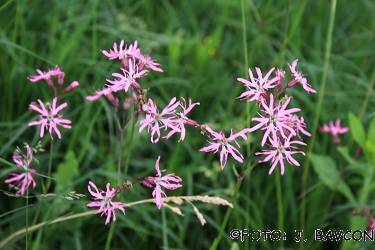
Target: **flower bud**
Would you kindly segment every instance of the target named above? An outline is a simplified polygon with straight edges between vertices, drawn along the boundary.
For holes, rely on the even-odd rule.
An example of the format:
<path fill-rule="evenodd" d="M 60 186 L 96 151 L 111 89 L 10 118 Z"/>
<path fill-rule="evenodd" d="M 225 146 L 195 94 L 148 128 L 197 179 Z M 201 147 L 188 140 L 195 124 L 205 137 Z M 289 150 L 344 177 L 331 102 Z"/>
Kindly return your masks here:
<path fill-rule="evenodd" d="M 79 83 L 76 81 L 73 82 L 68 86 L 64 89 L 63 94 L 71 92 L 72 90 L 79 86 Z"/>

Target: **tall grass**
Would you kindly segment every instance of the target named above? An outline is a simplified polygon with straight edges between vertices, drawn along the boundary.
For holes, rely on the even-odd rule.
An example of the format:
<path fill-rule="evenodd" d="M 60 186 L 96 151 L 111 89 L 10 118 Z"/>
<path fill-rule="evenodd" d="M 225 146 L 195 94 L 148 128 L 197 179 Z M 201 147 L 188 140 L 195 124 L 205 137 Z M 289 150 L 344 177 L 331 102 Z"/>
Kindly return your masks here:
<path fill-rule="evenodd" d="M 143 53 L 149 54 L 163 66 L 164 73 L 150 73 L 141 83 L 150 88 L 149 94 L 162 108 L 174 95 L 202 103 L 190 114 L 196 121 L 227 133 L 245 126 L 256 113 L 257 108 L 234 99 L 244 91 L 242 84 L 236 81 L 237 77 L 248 78 L 244 69 L 258 67 L 267 71 L 273 67 L 281 67 L 288 73 L 287 63 L 299 58 L 299 66 L 312 86 L 321 93 L 308 95 L 302 88 L 291 88 L 288 94 L 294 96 L 290 105 L 301 108 L 309 131 L 314 133 L 309 149 L 314 153 L 336 157 L 338 154 L 328 135 L 321 134 L 316 128 L 332 119 L 341 118 L 344 125 L 348 125 L 347 114 L 350 111 L 362 118 L 365 125 L 374 111 L 375 25 L 375 4 L 371 1 L 338 1 L 332 25 L 331 1 L 256 1 L 232 1 L 151 1 L 147 0 L 127 1 L 5 1 L 0 3 L 0 157 L 10 161 L 15 147 L 27 142 L 33 146 L 39 139 L 39 128 L 26 126 L 37 117 L 26 109 L 31 101 L 52 99 L 50 89 L 42 82 L 30 83 L 27 76 L 36 74 L 35 69 L 48 70 L 56 65 L 63 66 L 66 82 L 79 81 L 80 87 L 62 99 L 69 104 L 63 116 L 73 121 L 72 130 L 64 130 L 62 140 L 55 139 L 52 167 L 52 185 L 50 191 L 61 195 L 73 190 L 88 195 L 77 201 L 65 201 L 56 197 L 40 198 L 40 189 L 29 189 L 28 209 L 24 198 L 9 197 L 0 192 L 0 242 L 14 235 L 6 249 L 26 248 L 25 234 L 13 235 L 25 227 L 25 217 L 28 210 L 29 249 L 102 249 L 107 245 L 111 249 L 152 249 L 157 248 L 208 249 L 219 233 L 227 208 L 203 203 L 194 203 L 208 223 L 202 227 L 190 205 L 178 206 L 186 216 L 180 216 L 164 208 L 159 212 L 152 203 L 138 204 L 126 209 L 126 216 L 118 214 L 109 242 L 110 225 L 104 226 L 104 219 L 90 214 L 86 206 L 90 198 L 86 185 L 90 179 L 104 187 L 107 182 L 117 186 L 117 164 L 120 134 L 111 107 L 105 100 L 90 103 L 84 98 L 103 85 L 119 67 L 102 55 L 100 49 L 108 50 L 123 39 L 129 44 L 137 40 Z M 318 249 L 339 248 L 343 242 L 314 242 L 314 230 L 349 229 L 349 222 L 354 204 L 350 204 L 342 195 L 326 187 L 306 162 L 299 167 L 287 166 L 285 175 L 281 177 L 278 171 L 269 176 L 269 163 L 256 166 L 244 179 L 218 248 L 263 249 Z M 128 180 L 154 174 L 155 159 L 161 154 L 164 168 L 181 176 L 184 188 L 168 193 L 169 196 L 190 195 L 208 195 L 231 199 L 236 182 L 230 165 L 234 164 L 238 172 L 243 166 L 232 161 L 222 172 L 218 156 L 198 151 L 208 143 L 198 131 L 187 129 L 187 138 L 178 144 L 176 136 L 152 145 L 148 134 L 135 131 L 131 148 L 127 146 L 131 133 L 130 127 L 124 131 L 124 146 L 120 158 L 130 154 Z M 248 238 L 243 242 L 229 238 L 229 232 L 235 228 L 253 230 L 284 230 L 286 241 L 252 241 Z M 123 197 L 125 203 L 151 198 L 150 190 L 135 184 L 134 189 Z M 0 190 L 9 190 L 4 181 L 12 171 L 11 167 L 0 162 Z M 48 151 L 38 156 L 40 173 L 48 173 Z M 257 137 L 256 132 L 250 140 L 241 144 L 242 152 L 248 157 L 257 158 L 248 154 Z M 357 193 L 360 180 L 347 173 L 344 177 L 353 188 L 353 193 Z M 295 242 L 296 230 L 304 230 L 305 243 Z M 42 141 L 44 148 L 50 149 L 50 139 L 46 136 Z M 326 44 L 331 43 L 330 58 L 326 58 Z M 372 208 L 374 195 L 370 194 L 366 204 Z M 351 136 L 343 135 L 342 142 L 348 142 Z M 34 231 L 31 226 L 46 222 Z M 320 90 L 325 78 L 325 91 Z M 302 163 L 308 159 L 296 157 Z M 332 27 L 331 39 L 327 35 Z M 65 220 L 77 214 L 81 216 Z M 300 184 L 304 177 L 305 187 Z"/>

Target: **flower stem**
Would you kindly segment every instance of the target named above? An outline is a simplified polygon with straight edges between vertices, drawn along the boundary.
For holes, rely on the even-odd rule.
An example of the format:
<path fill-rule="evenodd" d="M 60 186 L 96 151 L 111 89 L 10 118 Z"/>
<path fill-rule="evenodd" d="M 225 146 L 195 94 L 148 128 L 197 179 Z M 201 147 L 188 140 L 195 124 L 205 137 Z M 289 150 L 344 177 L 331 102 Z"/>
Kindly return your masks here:
<path fill-rule="evenodd" d="M 123 176 L 124 180 L 126 179 L 129 166 L 131 151 L 132 144 L 135 130 L 135 125 L 137 121 L 138 116 L 135 116 L 134 113 L 134 105 L 132 105 L 132 123 L 130 136 L 129 140 L 127 154 L 126 152 L 125 164 Z"/>
<path fill-rule="evenodd" d="M 332 43 L 333 31 L 335 17 L 336 5 L 336 0 L 332 0 L 330 12 L 330 16 L 326 38 L 325 59 L 324 61 L 323 72 L 321 79 L 321 83 L 319 91 L 318 99 L 315 110 L 315 116 L 311 133 L 312 135 L 309 141 L 308 146 L 307 152 L 312 152 L 314 146 L 315 138 L 321 111 L 322 107 L 323 99 L 325 91 L 325 87 L 327 79 L 329 63 L 330 59 Z M 309 171 L 310 162 L 309 157 L 306 157 L 305 162 L 303 165 L 304 167 L 301 184 L 302 188 L 302 194 L 306 194 L 307 184 L 307 178 Z M 306 195 L 303 195 L 301 202 L 300 225 L 300 230 L 305 230 L 306 208 Z M 300 249 L 304 249 L 304 241 L 301 240 Z"/>
<path fill-rule="evenodd" d="M 277 173 L 275 173 L 276 184 L 276 188 L 278 213 L 278 230 L 284 232 L 284 219 L 283 206 L 281 188 L 280 175 L 278 171 Z M 282 239 L 280 242 L 280 249 L 284 249 L 284 242 Z"/>
<path fill-rule="evenodd" d="M 53 151 L 53 146 L 54 142 L 55 141 L 51 140 L 50 147 L 50 154 L 49 161 L 48 172 L 47 176 L 50 176 L 51 174 L 52 165 Z M 46 189 L 46 193 L 47 193 L 51 183 L 51 179 L 49 177 L 47 180 Z"/>
<path fill-rule="evenodd" d="M 257 161 L 251 166 L 247 168 L 246 168 L 250 163 L 250 158 L 248 158 L 248 159 L 244 165 L 244 167 L 242 173 L 237 176 L 237 180 L 236 184 L 235 189 L 232 196 L 231 203 L 234 204 L 238 195 L 242 182 L 243 178 L 257 165 L 258 165 L 258 161 Z M 217 249 L 217 247 L 221 240 L 223 233 L 233 209 L 234 208 L 228 207 L 218 235 L 213 242 L 210 248 L 210 250 Z M 256 147 L 260 141 L 261 136 L 262 137 L 263 133 L 264 132 L 260 133 L 257 139 L 257 140 L 253 145 L 250 155 L 253 155 L 255 151 Z"/>
<path fill-rule="evenodd" d="M 163 249 L 169 249 L 167 233 L 167 224 L 165 207 L 163 207 L 161 208 L 162 216 L 162 226 L 163 230 L 162 228 L 163 240 Z"/>
<path fill-rule="evenodd" d="M 121 186 L 121 177 L 120 179 L 121 171 L 121 164 L 122 156 L 123 142 L 123 138 L 125 129 L 124 128 L 120 128 L 120 142 L 118 156 L 118 167 L 117 165 L 118 171 L 118 186 Z"/>
<path fill-rule="evenodd" d="M 28 235 L 29 237 L 28 232 L 28 187 L 26 190 L 26 198 L 27 196 L 26 201 L 26 225 L 25 229 L 26 227 L 26 232 L 25 236 L 26 240 L 26 250 L 28 249 L 28 242 L 29 244 Z M 26 181 L 28 177 L 28 170 L 27 168 L 27 172 Z"/>
<path fill-rule="evenodd" d="M 219 235 L 216 237 L 211 246 L 210 249 L 211 250 L 217 249 L 218 246 L 221 240 L 223 233 L 228 221 L 231 214 L 234 208 L 228 207 L 223 221 L 219 232 Z M 232 196 L 231 202 L 233 205 L 235 201 L 239 192 L 240 187 L 242 183 L 242 178 L 238 177 L 237 180 L 236 184 L 235 189 Z"/>

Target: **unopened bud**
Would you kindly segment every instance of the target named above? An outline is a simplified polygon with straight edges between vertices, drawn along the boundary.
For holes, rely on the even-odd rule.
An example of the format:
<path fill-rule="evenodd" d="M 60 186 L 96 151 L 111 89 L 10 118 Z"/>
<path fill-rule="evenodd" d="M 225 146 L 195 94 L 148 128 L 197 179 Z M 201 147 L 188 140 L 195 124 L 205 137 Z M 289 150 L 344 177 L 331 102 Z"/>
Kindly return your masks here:
<path fill-rule="evenodd" d="M 115 100 L 116 100 L 113 94 L 111 93 L 113 92 L 110 92 L 106 94 L 105 96 L 114 106 L 115 104 Z"/>
<path fill-rule="evenodd" d="M 62 86 L 64 84 L 64 80 L 65 74 L 66 73 L 62 72 L 58 75 L 57 76 L 57 82 L 59 86 Z"/>
<path fill-rule="evenodd" d="M 64 89 L 63 94 L 71 92 L 72 90 L 79 86 L 79 83 L 76 81 L 73 82 L 68 86 Z"/>
<path fill-rule="evenodd" d="M 125 112 L 130 109 L 132 99 L 128 98 L 127 97 L 123 103 L 123 111 Z"/>
<path fill-rule="evenodd" d="M 149 188 L 152 188 L 155 183 L 155 177 L 149 176 L 147 176 L 147 177 L 141 180 L 138 180 L 138 182 L 145 186 Z"/>

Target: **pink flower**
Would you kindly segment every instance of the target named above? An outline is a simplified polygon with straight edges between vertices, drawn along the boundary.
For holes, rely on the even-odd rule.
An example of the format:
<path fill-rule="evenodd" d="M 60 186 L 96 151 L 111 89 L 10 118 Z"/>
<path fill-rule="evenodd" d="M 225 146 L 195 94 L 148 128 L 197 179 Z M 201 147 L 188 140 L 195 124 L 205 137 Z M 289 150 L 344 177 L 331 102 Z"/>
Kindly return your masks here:
<path fill-rule="evenodd" d="M 323 132 L 331 133 L 333 137 L 334 142 L 336 145 L 340 145 L 340 140 L 338 136 L 338 134 L 343 134 L 348 132 L 349 131 L 349 127 L 341 127 L 340 124 L 340 119 L 336 119 L 335 125 L 334 125 L 332 120 L 330 121 L 329 122 L 329 126 L 325 124 L 320 128 L 320 131 Z"/>
<path fill-rule="evenodd" d="M 12 178 L 5 180 L 5 183 L 10 183 L 14 182 L 14 185 L 21 186 L 21 188 L 15 193 L 20 193 L 21 195 L 25 195 L 24 194 L 30 185 L 33 184 L 33 188 L 37 187 L 36 186 L 36 183 L 33 178 L 33 174 L 38 172 L 34 169 L 29 168 L 30 165 L 33 159 L 33 153 L 32 149 L 28 145 L 27 147 L 27 155 L 13 155 L 13 159 L 15 163 L 26 171 L 20 174 L 10 173 L 9 175 L 13 176 Z"/>
<path fill-rule="evenodd" d="M 154 190 L 152 194 L 155 199 L 156 197 L 156 204 L 159 209 L 161 208 L 162 204 L 162 195 L 166 196 L 165 192 L 160 188 L 163 187 L 169 190 L 174 190 L 178 188 L 182 187 L 182 185 L 178 183 L 182 181 L 182 180 L 179 176 L 175 176 L 175 174 L 174 173 L 165 175 L 166 176 L 161 177 L 161 172 L 167 171 L 165 170 L 160 170 L 159 165 L 160 157 L 159 155 L 155 165 L 155 167 L 157 172 L 156 177 L 149 176 L 144 179 L 139 181 L 141 183 L 146 186 L 151 188 L 154 184 L 155 186 Z M 171 182 L 177 182 L 175 183 L 169 183 Z"/>
<path fill-rule="evenodd" d="M 140 123 L 139 134 L 147 125 L 149 133 L 151 129 L 151 142 L 156 144 L 159 140 L 160 136 L 160 131 L 163 127 L 165 129 L 170 128 L 174 130 L 180 131 L 174 124 L 179 121 L 174 120 L 170 117 L 166 117 L 166 115 L 175 114 L 176 110 L 180 103 L 176 101 L 176 97 L 173 97 L 167 107 L 165 107 L 161 113 L 159 113 L 156 106 L 149 97 L 148 106 L 146 111 L 146 115 L 145 119 L 141 120 Z M 154 138 L 154 136 L 156 133 L 158 137 Z"/>
<path fill-rule="evenodd" d="M 284 139 L 284 146 L 281 141 L 278 137 L 274 136 L 273 139 L 270 138 L 271 145 L 269 145 L 275 149 L 271 150 L 263 150 L 263 152 L 257 152 L 256 155 L 262 155 L 260 154 L 267 155 L 267 157 L 263 160 L 259 160 L 258 162 L 260 163 L 269 161 L 271 159 L 272 166 L 270 170 L 269 169 L 269 174 L 271 174 L 275 168 L 278 163 L 280 163 L 281 171 L 281 175 L 283 175 L 285 170 L 284 165 L 284 159 L 286 159 L 287 160 L 289 164 L 293 164 L 297 166 L 301 166 L 300 165 L 292 156 L 293 154 L 300 153 L 304 155 L 305 157 L 305 153 L 301 151 L 290 151 L 293 149 L 298 149 L 297 147 L 291 146 L 291 144 L 295 144 L 306 145 L 306 144 L 300 141 L 290 141 L 290 140 L 292 136 L 291 135 L 286 139 Z"/>
<path fill-rule="evenodd" d="M 113 48 L 114 49 L 109 51 L 111 52 L 104 51 L 106 50 L 101 50 L 102 53 L 109 58 L 109 60 L 117 59 L 121 60 L 125 60 L 130 57 L 136 58 L 134 57 L 139 57 L 140 51 L 137 47 L 137 41 L 134 42 L 134 45 L 130 45 L 127 49 L 127 47 L 126 45 L 124 50 L 123 48 L 124 44 L 124 40 L 121 40 L 120 44 L 119 49 L 117 49 L 117 45 L 118 44 L 114 43 Z"/>
<path fill-rule="evenodd" d="M 87 96 L 86 99 L 87 100 L 92 102 L 97 100 L 103 95 L 108 96 L 106 95 L 110 95 L 112 94 L 112 90 L 111 88 L 107 88 L 105 87 L 101 90 L 99 90 L 95 91 L 93 96 Z"/>
<path fill-rule="evenodd" d="M 214 155 L 220 148 L 220 157 L 221 167 L 223 170 L 225 166 L 228 158 L 228 154 L 231 154 L 233 158 L 237 161 L 242 163 L 244 158 L 242 154 L 239 152 L 237 148 L 230 144 L 229 143 L 233 141 L 235 142 L 239 149 L 241 147 L 240 146 L 236 140 L 236 138 L 240 136 L 241 137 L 245 140 L 247 140 L 247 135 L 246 137 L 245 133 L 250 132 L 248 128 L 246 128 L 235 134 L 233 134 L 233 129 L 231 129 L 231 134 L 227 139 L 222 132 L 218 133 L 213 131 L 207 124 L 206 126 L 206 130 L 211 134 L 211 138 L 212 142 L 208 142 L 212 145 L 200 149 L 200 151 L 207 152 L 214 151 Z"/>
<path fill-rule="evenodd" d="M 148 70 L 143 70 L 139 72 L 138 70 L 138 66 L 136 65 L 134 60 L 128 59 L 128 64 L 129 70 L 128 70 L 121 68 L 122 72 L 123 71 L 124 75 L 118 73 L 114 73 L 111 75 L 120 79 L 112 81 L 107 79 L 108 82 L 112 84 L 113 85 L 106 85 L 112 89 L 112 92 L 116 92 L 122 90 L 126 91 L 127 92 L 130 86 L 131 86 L 141 91 L 143 91 L 142 90 L 141 86 L 137 83 L 135 79 L 140 78 L 146 75 L 147 75 Z"/>
<path fill-rule="evenodd" d="M 98 200 L 99 201 L 94 201 L 87 204 L 88 207 L 99 207 L 99 209 L 95 214 L 101 213 L 101 217 L 104 213 L 107 217 L 105 224 L 108 224 L 111 218 L 112 215 L 113 217 L 112 221 L 116 221 L 116 217 L 115 208 L 116 208 L 122 211 L 125 216 L 125 210 L 122 206 L 129 206 L 131 205 L 120 202 L 113 202 L 112 200 L 116 194 L 116 189 L 114 188 L 110 189 L 110 183 L 107 183 L 106 187 L 107 191 L 99 190 L 93 182 L 89 181 L 88 190 L 93 197 L 94 200 Z M 96 190 L 94 191 L 96 192 L 92 191 L 91 187 L 92 187 Z"/>
<path fill-rule="evenodd" d="M 297 115 L 293 114 L 290 114 L 286 116 L 289 118 L 285 118 L 284 122 L 287 124 L 296 131 L 298 138 L 302 140 L 301 136 L 300 136 L 299 132 L 301 132 L 307 136 L 311 136 L 311 134 L 305 130 L 306 126 L 306 125 L 304 122 L 304 118 L 302 117 L 299 118 Z"/>
<path fill-rule="evenodd" d="M 71 91 L 79 86 L 79 83 L 77 81 L 73 81 L 70 85 L 65 88 L 62 93 L 63 94 L 71 92 Z"/>
<path fill-rule="evenodd" d="M 286 100 L 284 104 L 278 103 L 276 107 L 274 107 L 274 99 L 272 94 L 270 94 L 270 102 L 268 106 L 262 98 L 261 102 L 264 109 L 265 117 L 258 113 L 260 117 L 252 118 L 252 121 L 258 121 L 259 124 L 251 128 L 248 132 L 252 132 L 258 129 L 262 130 L 266 129 L 261 144 L 263 147 L 268 137 L 269 139 L 272 132 L 272 136 L 276 137 L 277 130 L 281 133 L 282 137 L 287 138 L 284 132 L 284 129 L 288 130 L 292 135 L 297 135 L 293 128 L 290 127 L 286 122 L 289 118 L 292 113 L 300 111 L 300 108 L 293 108 L 285 111 L 286 106 L 289 104 L 291 97 Z"/>
<path fill-rule="evenodd" d="M 268 80 L 269 76 L 273 72 L 274 68 L 272 68 L 263 79 L 261 69 L 256 67 L 256 70 L 259 78 L 255 79 L 250 68 L 248 70 L 250 78 L 250 81 L 247 80 L 242 78 L 237 78 L 237 80 L 243 83 L 249 90 L 241 94 L 238 98 L 242 100 L 249 98 L 251 98 L 246 101 L 250 102 L 256 100 L 256 101 L 260 101 L 267 96 L 266 90 L 271 89 L 269 88 L 273 88 L 277 85 L 272 85 L 272 83 L 277 82 L 280 78 L 279 76 L 275 77 L 270 80 Z"/>
<path fill-rule="evenodd" d="M 38 113 L 39 113 L 41 120 L 32 122 L 29 123 L 28 126 L 40 125 L 41 123 L 40 137 L 43 137 L 45 127 L 49 132 L 51 136 L 51 139 L 53 139 L 52 135 L 53 129 L 61 140 L 61 135 L 59 129 L 58 131 L 57 125 L 70 129 L 71 127 L 72 126 L 66 124 L 71 124 L 71 121 L 66 119 L 62 119 L 62 115 L 60 115 L 57 113 L 67 106 L 67 103 L 64 103 L 57 107 L 56 106 L 57 100 L 56 96 L 53 100 L 52 106 L 49 104 L 44 105 L 41 100 L 38 100 L 39 103 L 41 107 L 41 109 L 35 104 L 37 103 L 31 103 L 29 106 L 30 109 Z"/>
<path fill-rule="evenodd" d="M 317 92 L 313 89 L 312 89 L 310 84 L 308 84 L 306 78 L 302 77 L 305 76 L 300 72 L 296 71 L 296 68 L 295 70 L 298 60 L 297 58 L 291 65 L 288 63 L 290 69 L 294 78 L 294 80 L 287 84 L 289 88 L 294 86 L 294 85 L 298 83 L 302 84 L 303 88 L 309 93 L 310 92 L 315 93 Z"/>
<path fill-rule="evenodd" d="M 58 78 L 64 77 L 64 72 L 56 65 L 54 69 L 49 69 L 47 73 L 42 71 L 38 69 L 36 70 L 39 75 L 37 76 L 29 76 L 28 79 L 32 82 L 36 82 L 41 80 L 45 80 L 50 87 L 54 89 L 55 89 L 54 84 L 51 78 L 51 76 L 54 76 Z"/>
<path fill-rule="evenodd" d="M 139 59 L 139 68 L 141 68 L 141 69 L 145 66 L 157 72 L 163 72 L 163 70 L 158 66 L 162 66 L 160 64 L 155 62 L 155 60 L 152 60 L 150 56 L 148 55 L 143 55 L 139 54 L 140 56 L 136 59 Z"/>
<path fill-rule="evenodd" d="M 185 99 L 181 97 L 183 100 L 183 104 L 181 101 L 180 104 L 181 108 L 182 106 L 183 112 L 176 112 L 175 115 L 172 120 L 172 123 L 175 123 L 175 127 L 179 129 L 177 130 L 172 129 L 164 138 L 169 139 L 174 133 L 179 132 L 181 133 L 180 137 L 179 142 L 185 139 L 185 129 L 184 124 L 186 124 L 190 126 L 196 126 L 197 122 L 185 116 L 192 110 L 193 106 L 200 105 L 200 102 L 192 103 L 191 99 L 189 99 L 189 106 L 190 107 L 186 108 L 186 101 Z"/>

